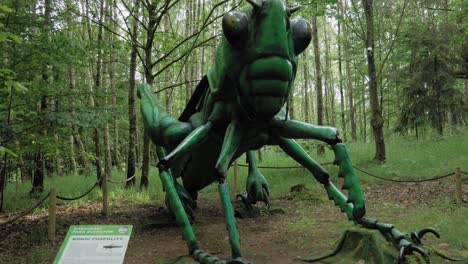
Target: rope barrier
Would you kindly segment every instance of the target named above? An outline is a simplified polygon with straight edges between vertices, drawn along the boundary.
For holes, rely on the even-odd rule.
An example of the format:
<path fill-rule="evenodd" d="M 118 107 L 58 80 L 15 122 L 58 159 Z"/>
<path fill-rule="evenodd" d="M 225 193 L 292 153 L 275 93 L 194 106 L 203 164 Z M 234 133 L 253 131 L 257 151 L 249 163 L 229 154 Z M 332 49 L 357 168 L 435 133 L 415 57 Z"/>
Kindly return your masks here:
<path fill-rule="evenodd" d="M 0 226 L 3 225 L 9 224 L 30 213 L 39 206 L 46 201 L 49 196 L 49 192 L 47 195 L 40 200 L 37 204 L 30 208 L 25 211 L 19 215 L 16 216 L 2 223 L 0 223 Z M 81 195 L 80 195 L 76 197 L 69 198 L 71 197 L 64 197 L 56 194 L 56 198 L 62 200 L 67 201 L 71 201 L 80 199 L 86 196 L 87 195 L 98 186 L 101 181 L 101 179 L 99 179 L 90 189 Z M 113 181 L 109 179 L 108 178 L 108 182 L 115 183 L 125 183 L 131 180 L 136 177 L 136 174 L 124 181 Z"/>
<path fill-rule="evenodd" d="M 425 182 L 439 180 L 453 175 L 456 173 L 449 173 L 444 175 L 431 177 L 431 178 L 424 179 L 404 180 L 393 179 L 385 177 L 379 176 L 375 174 L 368 172 L 358 167 L 353 165 L 353 169 L 354 168 L 359 171 L 372 177 L 387 181 L 403 183 L 410 183 Z M 300 169 L 305 167 L 299 166 L 279 166 L 275 167 L 271 166 L 259 166 L 256 168 L 265 169 Z M 323 166 L 327 165 L 331 165 L 334 163 L 332 162 L 329 162 L 325 163 L 319 164 Z M 248 164 L 238 164 L 238 166 L 243 167 L 248 167 Z M 468 175 L 468 173 L 461 171 L 462 174 Z M 411 177 L 406 177 L 409 178 Z"/>
<path fill-rule="evenodd" d="M 24 216 L 25 216 L 30 213 L 35 209 L 40 206 L 40 205 L 46 201 L 49 196 L 49 193 L 41 199 L 37 204 L 30 208 L 25 211 L 19 215 L 16 216 L 6 221 L 7 222 L 0 223 L 0 227 L 2 225 L 5 225 L 15 221 Z"/>
<path fill-rule="evenodd" d="M 123 181 L 114 181 L 110 179 L 107 180 L 108 182 L 120 184 L 122 183 L 126 183 L 130 181 L 137 176 L 136 175 L 135 173 L 133 176 Z"/>
<path fill-rule="evenodd" d="M 387 181 L 405 183 L 411 183 L 424 182 L 433 181 L 441 179 L 454 175 L 456 173 L 449 173 L 445 175 L 440 176 L 436 176 L 426 179 L 405 180 L 392 179 L 376 175 L 369 172 L 363 170 L 358 167 L 354 166 L 352 167 L 355 168 L 355 169 L 372 177 Z"/>
<path fill-rule="evenodd" d="M 305 167 L 299 166 L 279 166 L 275 167 L 271 166 L 257 166 L 257 168 L 264 169 L 305 169 Z M 322 163 L 320 164 L 321 166 L 330 165 L 334 163 L 332 162 L 328 162 L 326 163 Z M 250 165 L 246 164 L 238 164 L 238 166 L 243 167 L 247 167 Z"/>
<path fill-rule="evenodd" d="M 98 180 L 88 191 L 81 195 L 76 197 L 70 198 L 57 195 L 57 199 L 68 201 L 71 201 L 80 199 L 86 196 L 87 195 L 99 184 L 100 180 Z"/>

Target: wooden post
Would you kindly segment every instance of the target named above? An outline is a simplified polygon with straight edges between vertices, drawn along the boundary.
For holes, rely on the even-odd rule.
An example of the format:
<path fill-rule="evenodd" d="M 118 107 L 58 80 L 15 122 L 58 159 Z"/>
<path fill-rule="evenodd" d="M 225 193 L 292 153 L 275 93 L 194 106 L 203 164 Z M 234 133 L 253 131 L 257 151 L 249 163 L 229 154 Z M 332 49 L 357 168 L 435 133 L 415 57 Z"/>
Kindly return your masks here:
<path fill-rule="evenodd" d="M 48 240 L 53 243 L 55 242 L 56 226 L 56 188 L 52 188 L 50 189 L 49 198 L 49 214 L 48 233 Z"/>
<path fill-rule="evenodd" d="M 237 160 L 235 161 L 234 162 L 234 190 L 236 194 L 238 191 L 238 164 Z"/>
<path fill-rule="evenodd" d="M 107 215 L 108 211 L 108 192 L 107 179 L 107 175 L 105 172 L 102 176 L 102 183 L 101 183 L 103 199 L 102 204 L 103 205 L 102 210 L 102 214 Z"/>
<path fill-rule="evenodd" d="M 462 202 L 462 186 L 461 175 L 461 171 L 460 167 L 456 167 L 455 170 L 455 199 L 458 204 L 461 204 Z"/>

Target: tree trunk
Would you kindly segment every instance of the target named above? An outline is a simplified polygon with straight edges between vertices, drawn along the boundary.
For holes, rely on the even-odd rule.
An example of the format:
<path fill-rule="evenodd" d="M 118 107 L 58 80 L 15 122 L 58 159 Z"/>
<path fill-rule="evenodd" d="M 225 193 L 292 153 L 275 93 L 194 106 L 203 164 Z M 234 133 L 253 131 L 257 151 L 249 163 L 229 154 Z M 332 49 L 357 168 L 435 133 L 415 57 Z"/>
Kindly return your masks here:
<path fill-rule="evenodd" d="M 71 173 L 72 175 L 76 175 L 77 173 L 77 166 L 75 156 L 74 144 L 74 140 L 73 135 L 70 135 L 70 159 Z"/>
<path fill-rule="evenodd" d="M 330 49 L 327 31 L 327 23 L 325 15 L 324 17 L 324 30 L 325 52 L 325 68 L 324 72 L 325 76 L 324 80 L 325 102 L 325 114 L 327 125 L 335 126 L 334 121 L 334 116 L 333 112 L 334 104 L 334 100 L 332 80 L 331 67 Z"/>
<path fill-rule="evenodd" d="M 0 167 L 0 196 L 1 194 L 0 201 L 0 213 L 1 211 L 2 213 L 5 196 L 5 192 L 7 181 L 8 159 L 6 151 L 3 156 L 3 160 Z M 11 88 L 10 87 L 8 102 L 8 109 L 6 122 L 6 126 L 10 125 L 12 110 L 13 93 L 13 89 Z M 9 134 L 7 130 L 6 136 L 4 137 L 9 138 Z M 2 147 L 6 147 L 8 146 L 4 146 Z"/>
<path fill-rule="evenodd" d="M 96 71 L 94 83 L 95 88 L 94 93 L 98 93 L 101 87 L 102 65 L 102 50 L 101 46 L 103 37 L 103 32 L 102 27 L 104 12 L 104 0 L 100 0 L 100 11 L 99 18 L 100 24 L 98 30 L 97 42 L 97 46 L 99 47 L 97 55 L 96 67 Z M 101 157 L 100 136 L 99 129 L 96 125 L 94 128 L 94 133 L 95 153 L 96 157 L 95 158 L 97 177 L 98 180 L 100 180 L 102 176 Z M 97 112 L 98 104 L 94 99 L 93 93 L 91 92 L 91 105 Z"/>
<path fill-rule="evenodd" d="M 43 148 L 39 144 L 39 148 L 35 156 L 35 161 L 36 169 L 33 180 L 33 184 L 32 188 L 31 193 L 38 192 L 42 192 L 44 187 L 45 165 L 45 157 Z M 43 35 L 46 43 L 49 43 L 50 39 L 51 21 L 51 15 L 52 9 L 51 4 L 51 0 L 44 0 L 44 14 Z M 48 103 L 48 99 L 47 95 L 43 95 L 41 98 L 39 113 L 39 115 L 43 115 L 47 110 Z M 45 85 L 49 82 L 50 75 L 48 62 L 46 62 L 43 66 L 42 78 Z M 45 136 L 47 134 L 47 130 L 43 129 L 41 133 Z"/>
<path fill-rule="evenodd" d="M 157 22 L 157 12 L 155 4 L 151 4 L 148 9 L 149 15 L 148 23 L 146 27 L 147 28 L 147 32 L 145 48 L 145 60 L 144 64 L 145 70 L 145 79 L 148 84 L 152 86 L 154 78 L 152 75 L 153 64 L 152 59 L 153 42 L 154 40 Z M 145 130 L 144 134 L 143 147 L 142 168 L 142 172 L 140 186 L 142 188 L 146 188 L 148 184 L 150 162 L 151 142 Z"/>
<path fill-rule="evenodd" d="M 132 27 L 132 46 L 130 55 L 129 78 L 128 103 L 129 132 L 128 148 L 127 157 L 127 179 L 129 179 L 136 174 L 136 150 L 137 140 L 136 136 L 137 132 L 135 105 L 136 68 L 137 56 L 138 28 L 138 21 L 134 20 Z M 126 187 L 132 186 L 135 182 L 135 178 L 134 178 L 126 183 Z M 135 4 L 135 11 L 137 15 L 139 11 L 139 0 L 137 0 Z"/>
<path fill-rule="evenodd" d="M 304 100 L 304 118 L 305 122 L 309 123 L 310 122 L 309 111 L 310 106 L 309 105 L 309 92 L 308 90 L 310 85 L 309 74 L 307 59 L 307 52 L 304 52 L 303 58 L 304 58 L 303 64 L 304 80 L 304 85 L 303 89 L 304 93 L 303 92 Z"/>
<path fill-rule="evenodd" d="M 374 52 L 375 48 L 374 41 L 374 25 L 373 4 L 373 0 L 361 0 L 364 7 L 366 19 L 366 28 L 367 32 L 366 37 L 366 49 L 368 69 L 369 79 L 369 90 L 371 105 L 372 117 L 371 122 L 373 130 L 376 151 L 374 159 L 379 161 L 384 162 L 386 158 L 385 147 L 385 143 L 383 129 L 383 121 L 381 113 L 379 104 L 379 100 L 377 88 L 377 80 L 375 63 Z"/>
<path fill-rule="evenodd" d="M 294 100 L 294 93 L 291 89 L 291 92 L 289 96 L 289 106 L 288 113 L 289 111 L 289 116 L 291 119 L 295 119 L 296 115 L 295 117 Z"/>
<path fill-rule="evenodd" d="M 357 130 L 355 112 L 356 112 L 354 103 L 353 92 L 353 81 L 351 67 L 351 60 L 349 52 L 350 46 L 348 31 L 344 26 L 342 30 L 343 34 L 344 44 L 343 46 L 344 50 L 344 54 L 347 79 L 347 89 L 346 89 L 348 97 L 348 101 L 349 111 L 348 109 L 351 132 L 351 137 L 352 141 L 357 141 Z"/>
<path fill-rule="evenodd" d="M 140 183 L 140 187 L 141 189 L 146 188 L 148 187 L 149 179 L 148 181 L 149 176 L 150 160 L 151 148 L 150 150 L 151 142 L 149 136 L 145 133 L 144 137 L 143 146 L 143 150 L 142 171 L 142 175 Z"/>
<path fill-rule="evenodd" d="M 316 78 L 317 96 L 317 124 L 321 126 L 323 123 L 323 97 L 322 78 L 321 69 L 320 52 L 318 38 L 317 20 L 317 16 L 313 14 L 312 19 L 312 35 L 314 51 L 315 63 Z M 324 146 L 320 145 L 317 151 L 317 155 L 324 155 Z"/>
<path fill-rule="evenodd" d="M 103 105 L 105 122 L 104 127 L 104 166 L 105 164 L 104 171 L 106 173 L 107 179 L 111 178 L 112 170 L 112 162 L 110 142 L 110 129 L 108 119 L 108 111 L 109 99 L 108 101 L 109 87 L 110 83 L 108 78 L 104 78 L 102 85 L 104 98 Z M 101 24 L 103 20 L 108 26 L 110 23 L 110 16 L 109 5 L 106 0 L 102 0 L 101 7 Z M 104 37 L 107 43 L 111 43 L 109 38 L 110 32 L 106 31 L 108 36 L 103 36 L 102 27 L 100 24 L 99 29 L 98 43 L 99 47 L 101 42 Z M 104 66 L 102 75 L 105 76 L 109 69 L 109 61 L 107 61 Z M 105 1 L 106 2 L 105 9 L 104 6 Z"/>
<path fill-rule="evenodd" d="M 337 26 L 338 32 L 337 40 L 338 44 L 338 48 L 339 78 L 339 83 L 340 99 L 341 113 L 340 111 L 341 121 L 342 130 L 341 134 L 343 135 L 343 139 L 346 143 L 347 139 L 347 135 L 345 119 L 345 103 L 343 87 L 342 60 L 341 51 L 342 47 L 341 40 L 341 25 L 340 18 L 338 18 L 338 22 Z M 340 9 L 338 9 L 339 14 L 337 15 L 340 15 Z"/>

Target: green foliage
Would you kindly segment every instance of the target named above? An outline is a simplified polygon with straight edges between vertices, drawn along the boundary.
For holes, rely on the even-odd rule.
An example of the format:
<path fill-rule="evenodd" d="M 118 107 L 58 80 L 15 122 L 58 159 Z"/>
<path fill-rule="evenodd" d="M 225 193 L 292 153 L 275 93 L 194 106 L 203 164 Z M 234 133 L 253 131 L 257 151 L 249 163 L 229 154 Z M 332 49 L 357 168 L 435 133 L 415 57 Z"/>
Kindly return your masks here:
<path fill-rule="evenodd" d="M 467 107 L 462 88 L 451 74 L 452 65 L 454 60 L 450 60 L 449 48 L 446 42 L 449 37 L 445 31 L 448 28 L 439 26 L 435 29 L 434 26 L 421 28 L 421 25 L 413 24 L 406 29 L 405 36 L 405 42 L 408 46 L 410 55 L 410 60 L 409 65 L 401 70 L 400 76 L 404 76 L 406 80 L 403 91 L 404 104 L 402 106 L 402 112 L 397 129 L 399 131 L 406 131 L 406 129 L 415 129 L 429 124 L 441 134 L 443 133 L 444 125 L 449 117 L 454 125 L 462 124 L 466 121 L 467 115 Z"/>

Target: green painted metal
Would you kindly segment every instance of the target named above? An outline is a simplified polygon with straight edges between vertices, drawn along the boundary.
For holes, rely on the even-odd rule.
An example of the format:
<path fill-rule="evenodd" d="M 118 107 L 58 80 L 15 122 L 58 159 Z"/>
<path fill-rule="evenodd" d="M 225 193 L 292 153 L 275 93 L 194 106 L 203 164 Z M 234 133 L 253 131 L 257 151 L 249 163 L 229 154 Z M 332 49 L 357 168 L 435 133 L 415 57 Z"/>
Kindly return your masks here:
<path fill-rule="evenodd" d="M 290 17 L 298 8 L 287 8 L 282 0 L 248 0 L 249 5 L 240 11 L 231 11 L 224 16 L 222 24 L 224 34 L 216 53 L 215 63 L 198 85 L 179 119 L 172 118 L 162 111 L 156 98 L 152 95 L 150 86 L 146 84 L 138 85 L 138 95 L 141 100 L 141 111 L 146 132 L 157 146 L 160 174 L 170 207 L 183 230 L 184 238 L 188 244 L 190 253 L 201 263 L 219 263 L 206 252 L 199 250 L 185 210 L 192 212 L 195 208 L 198 191 L 215 182 L 219 183 L 220 198 L 222 202 L 232 251 L 233 263 L 249 263 L 241 258 L 240 242 L 227 186 L 224 183 L 230 163 L 246 152 L 249 165 L 247 188 L 247 203 L 268 202 L 269 189 L 266 179 L 258 170 L 253 151 L 267 144 L 278 145 L 290 156 L 311 172 L 317 181 L 323 184 L 329 198 L 353 221 L 369 229 L 376 229 L 392 238 L 397 247 L 401 248 L 401 257 L 414 251 L 423 254 L 415 245 L 419 244 L 407 236 L 402 238 L 400 232 L 391 225 L 365 219 L 365 204 L 360 186 L 344 144 L 340 141 L 336 128 L 316 125 L 289 119 L 285 106 L 290 98 L 298 66 L 298 56 L 309 45 L 311 38 L 311 27 L 304 19 Z M 339 176 L 344 178 L 343 189 L 348 190 L 348 197 L 330 182 L 328 172 L 309 156 L 293 139 L 316 139 L 329 144 L 335 153 L 335 164 L 339 166 Z M 177 178 L 182 178 L 182 185 L 173 186 Z"/>
<path fill-rule="evenodd" d="M 248 163 L 248 175 L 246 185 L 246 191 L 247 193 L 246 202 L 250 204 L 255 204 L 260 201 L 263 201 L 268 207 L 269 203 L 269 196 L 270 192 L 268 184 L 266 178 L 262 175 L 257 166 L 257 164 L 254 151 L 248 151 L 246 152 Z"/>
<path fill-rule="evenodd" d="M 183 238 L 186 242 L 190 253 L 194 250 L 198 248 L 198 245 L 195 236 L 188 218 L 186 212 L 185 214 L 184 208 L 179 198 L 175 187 L 173 182 L 174 180 L 170 172 L 166 170 L 160 172 L 160 178 L 167 194 L 168 194 L 169 202 L 172 212 L 175 214 L 176 220 L 183 230 Z"/>
<path fill-rule="evenodd" d="M 335 159 L 334 163 L 339 165 L 339 177 L 345 178 L 344 179 L 343 189 L 349 190 L 349 196 L 347 202 L 352 203 L 354 207 L 353 210 L 353 219 L 358 219 L 364 216 L 365 212 L 365 208 L 363 194 L 356 175 L 354 171 L 353 166 L 347 152 L 344 144 L 338 143 L 338 144 L 331 145 L 335 155 Z"/>
<path fill-rule="evenodd" d="M 222 183 L 218 185 L 218 189 L 224 211 L 225 218 L 228 232 L 229 236 L 229 240 L 231 245 L 232 253 L 233 258 L 237 258 L 241 257 L 240 246 L 240 237 L 238 232 L 234 215 L 234 212 L 231 201 L 228 187 L 226 183 Z"/>

